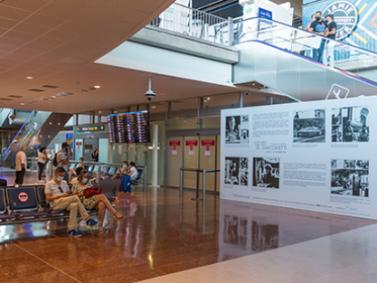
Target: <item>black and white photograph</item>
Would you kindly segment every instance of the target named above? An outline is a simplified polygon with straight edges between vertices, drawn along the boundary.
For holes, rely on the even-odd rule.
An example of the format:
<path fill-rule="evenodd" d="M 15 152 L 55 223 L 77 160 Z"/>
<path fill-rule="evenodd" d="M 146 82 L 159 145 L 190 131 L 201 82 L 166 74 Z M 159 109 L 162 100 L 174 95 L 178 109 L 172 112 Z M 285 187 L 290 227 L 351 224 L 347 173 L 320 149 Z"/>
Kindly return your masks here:
<path fill-rule="evenodd" d="M 332 142 L 337 143 L 364 142 L 368 142 L 370 137 L 369 132 L 370 131 L 369 124 L 369 109 L 365 107 L 345 107 L 341 108 L 332 109 Z"/>
<path fill-rule="evenodd" d="M 317 109 L 315 110 L 301 111 L 295 112 L 293 123 L 293 143 L 325 143 L 325 109 Z"/>
<path fill-rule="evenodd" d="M 248 158 L 240 157 L 226 157 L 225 160 L 225 176 L 224 183 L 227 185 L 231 185 L 248 186 Z"/>
<path fill-rule="evenodd" d="M 253 182 L 253 186 L 256 187 L 268 188 L 279 189 L 280 164 L 280 158 L 265 158 L 259 157 L 261 158 L 253 158 L 254 163 Z"/>
<path fill-rule="evenodd" d="M 359 197 L 369 197 L 369 160 L 353 160 L 335 159 L 331 161 L 331 194 L 337 195 Z"/>
<path fill-rule="evenodd" d="M 249 116 L 247 115 L 242 115 L 240 116 L 228 116 L 226 117 L 225 142 L 227 144 L 248 144 L 249 142 Z"/>

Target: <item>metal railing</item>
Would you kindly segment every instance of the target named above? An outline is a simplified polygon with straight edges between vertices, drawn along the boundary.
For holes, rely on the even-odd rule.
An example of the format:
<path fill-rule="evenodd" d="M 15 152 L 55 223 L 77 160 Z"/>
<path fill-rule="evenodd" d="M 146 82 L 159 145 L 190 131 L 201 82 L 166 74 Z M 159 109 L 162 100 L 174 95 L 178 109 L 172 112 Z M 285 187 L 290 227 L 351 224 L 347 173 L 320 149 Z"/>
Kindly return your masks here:
<path fill-rule="evenodd" d="M 191 37 L 220 44 L 230 45 L 232 33 L 229 32 L 232 28 L 233 19 L 227 19 L 192 8 L 182 5 L 178 3 L 174 3 L 158 17 L 153 20 L 150 24 L 150 26 L 181 34 Z"/>
<path fill-rule="evenodd" d="M 180 168 L 179 191 L 179 220 L 182 225 L 183 221 L 183 208 L 184 200 L 183 202 L 184 192 L 184 172 L 192 172 L 196 173 L 196 197 L 191 200 L 202 200 L 202 229 L 204 234 L 206 227 L 206 200 L 207 174 L 211 174 L 220 172 L 220 169 L 210 169 L 190 168 Z M 199 198 L 200 186 L 200 174 L 202 174 L 202 198 Z"/>
<path fill-rule="evenodd" d="M 175 3 L 151 22 L 150 26 L 214 43 L 228 46 L 252 40 L 261 42 L 275 46 L 289 52 L 295 53 L 331 67 L 336 67 L 345 70 L 356 72 L 363 69 L 374 68 L 377 66 L 375 53 L 361 47 L 343 42 L 329 39 L 316 34 L 305 31 L 280 22 L 275 21 L 262 18 L 253 18 L 245 19 L 241 17 L 233 19 L 231 18 L 227 19 L 176 3 Z M 373 33 L 364 35 L 366 41 L 373 42 L 372 45 L 368 44 L 368 48 L 374 50 L 375 35 Z"/>

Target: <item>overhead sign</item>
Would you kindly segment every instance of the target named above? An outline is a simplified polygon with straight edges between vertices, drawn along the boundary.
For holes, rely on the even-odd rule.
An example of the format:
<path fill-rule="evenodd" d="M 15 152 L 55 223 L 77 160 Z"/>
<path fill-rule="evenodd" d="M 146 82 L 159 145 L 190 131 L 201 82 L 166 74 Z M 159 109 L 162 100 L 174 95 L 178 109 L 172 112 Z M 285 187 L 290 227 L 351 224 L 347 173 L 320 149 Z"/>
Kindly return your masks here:
<path fill-rule="evenodd" d="M 268 10 L 261 8 L 259 8 L 258 13 L 258 17 L 260 18 L 269 19 L 267 20 L 272 20 L 273 18 L 272 12 Z"/>
<path fill-rule="evenodd" d="M 105 131 L 105 127 L 104 125 L 100 125 L 98 126 L 90 126 L 76 127 L 76 131 L 79 132 L 101 132 Z"/>

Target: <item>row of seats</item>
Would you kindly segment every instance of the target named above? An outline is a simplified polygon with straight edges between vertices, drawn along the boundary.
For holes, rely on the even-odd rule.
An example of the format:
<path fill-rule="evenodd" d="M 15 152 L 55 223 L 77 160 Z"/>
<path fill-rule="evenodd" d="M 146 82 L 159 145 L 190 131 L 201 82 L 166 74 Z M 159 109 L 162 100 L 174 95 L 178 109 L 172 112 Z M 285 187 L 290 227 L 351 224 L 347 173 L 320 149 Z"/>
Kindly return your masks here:
<path fill-rule="evenodd" d="M 14 223 L 41 220 L 49 220 L 59 218 L 64 218 L 68 216 L 67 211 L 55 211 L 50 208 L 48 203 L 46 200 L 44 192 L 44 186 L 40 185 L 34 186 L 26 186 L 17 188 L 13 187 L 6 187 L 0 188 L 0 223 Z M 120 180 L 105 179 L 100 181 L 99 186 L 104 194 L 110 199 L 113 199 L 120 186 Z"/>
<path fill-rule="evenodd" d="M 53 211 L 49 208 L 45 198 L 44 190 L 44 186 L 26 186 L 17 188 L 13 187 L 0 188 L 0 222 L 6 222 L 23 221 L 35 219 L 65 217 L 65 213 L 61 211 Z"/>

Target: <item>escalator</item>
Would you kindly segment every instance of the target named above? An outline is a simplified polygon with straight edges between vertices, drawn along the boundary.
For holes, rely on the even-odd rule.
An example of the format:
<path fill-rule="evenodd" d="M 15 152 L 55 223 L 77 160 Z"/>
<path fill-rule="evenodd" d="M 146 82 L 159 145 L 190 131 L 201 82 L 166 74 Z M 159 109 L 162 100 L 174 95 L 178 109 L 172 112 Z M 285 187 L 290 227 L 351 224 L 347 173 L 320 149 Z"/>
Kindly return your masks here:
<path fill-rule="evenodd" d="M 233 81 L 236 86 L 247 88 L 257 84 L 270 89 L 299 101 L 318 100 L 332 98 L 342 98 L 372 95 L 377 95 L 377 54 L 346 43 L 336 41 L 277 22 L 259 18 L 254 18 L 235 23 L 235 33 L 240 35 L 235 37 L 234 48 L 240 51 L 240 62 L 234 65 Z"/>
<path fill-rule="evenodd" d="M 72 116 L 71 114 L 58 113 L 54 113 L 42 111 L 31 111 L 28 116 L 24 121 L 20 128 L 14 137 L 11 143 L 3 150 L 2 154 L 2 158 L 3 164 L 7 164 L 12 161 L 16 151 L 23 145 L 29 148 L 33 148 L 34 145 L 48 145 L 52 140 L 59 132 L 59 131 L 63 130 L 65 125 Z"/>

